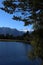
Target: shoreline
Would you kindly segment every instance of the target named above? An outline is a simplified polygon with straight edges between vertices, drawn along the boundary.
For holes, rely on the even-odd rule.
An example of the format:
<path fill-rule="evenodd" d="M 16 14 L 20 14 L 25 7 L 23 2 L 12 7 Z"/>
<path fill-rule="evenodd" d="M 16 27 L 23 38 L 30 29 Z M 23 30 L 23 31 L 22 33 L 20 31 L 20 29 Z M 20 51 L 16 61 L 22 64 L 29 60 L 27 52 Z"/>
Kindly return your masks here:
<path fill-rule="evenodd" d="M 0 39 L 0 42 L 21 42 L 30 44 L 30 41 L 23 40 L 19 40 L 7 39 Z"/>

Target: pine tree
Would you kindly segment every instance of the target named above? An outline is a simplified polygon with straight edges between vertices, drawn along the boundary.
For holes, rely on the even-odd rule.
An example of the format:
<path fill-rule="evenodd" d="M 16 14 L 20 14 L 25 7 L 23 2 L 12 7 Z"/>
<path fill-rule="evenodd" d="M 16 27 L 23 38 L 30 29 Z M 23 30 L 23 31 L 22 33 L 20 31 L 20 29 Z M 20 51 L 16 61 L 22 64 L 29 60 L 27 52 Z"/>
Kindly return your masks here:
<path fill-rule="evenodd" d="M 33 52 L 36 57 L 38 56 L 39 57 L 42 59 L 43 59 L 43 0 L 5 0 L 4 2 L 3 0 L 3 5 L 5 6 L 0 8 L 1 9 L 10 14 L 14 14 L 13 18 L 11 19 L 16 20 L 23 21 L 25 26 L 29 25 L 33 25 L 34 32 L 33 37 L 31 41 L 31 43 L 34 47 L 34 52 Z M 15 17 L 15 13 L 21 13 L 21 15 L 19 16 L 16 15 Z"/>

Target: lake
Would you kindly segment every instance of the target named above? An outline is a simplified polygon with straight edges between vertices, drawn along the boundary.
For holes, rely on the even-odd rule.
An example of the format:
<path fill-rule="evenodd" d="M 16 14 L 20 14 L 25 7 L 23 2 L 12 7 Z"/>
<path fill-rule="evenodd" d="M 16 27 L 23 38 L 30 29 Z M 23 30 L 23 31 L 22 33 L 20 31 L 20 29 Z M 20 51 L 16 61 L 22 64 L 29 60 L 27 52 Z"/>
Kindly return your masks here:
<path fill-rule="evenodd" d="M 28 58 L 28 54 L 31 49 L 32 49 L 31 45 L 22 43 L 20 42 L 0 42 L 0 65 L 40 65 L 39 61 L 40 62 L 42 61 L 38 59 L 36 59 L 33 61 Z"/>

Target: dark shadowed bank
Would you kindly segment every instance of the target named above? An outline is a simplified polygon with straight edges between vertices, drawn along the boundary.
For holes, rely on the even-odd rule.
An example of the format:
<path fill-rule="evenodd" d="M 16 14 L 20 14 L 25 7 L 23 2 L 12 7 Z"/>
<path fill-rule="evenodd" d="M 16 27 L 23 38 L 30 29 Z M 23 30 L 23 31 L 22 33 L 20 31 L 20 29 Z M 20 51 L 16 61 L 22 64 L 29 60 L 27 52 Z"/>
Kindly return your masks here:
<path fill-rule="evenodd" d="M 28 44 L 30 44 L 30 41 L 21 40 L 17 40 L 5 39 L 0 39 L 0 42 L 22 42 Z"/>

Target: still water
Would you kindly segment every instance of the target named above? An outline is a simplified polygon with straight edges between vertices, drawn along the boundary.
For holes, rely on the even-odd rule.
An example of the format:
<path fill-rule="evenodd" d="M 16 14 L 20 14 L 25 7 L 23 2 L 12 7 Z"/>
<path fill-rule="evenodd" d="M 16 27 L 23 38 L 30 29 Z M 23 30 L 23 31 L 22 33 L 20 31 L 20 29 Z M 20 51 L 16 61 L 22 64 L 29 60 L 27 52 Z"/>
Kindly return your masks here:
<path fill-rule="evenodd" d="M 28 44 L 26 44 L 18 42 L 0 42 L 0 65 L 40 65 L 39 61 L 40 62 L 39 58 L 37 61 L 36 59 L 33 61 L 28 58 L 29 51 L 33 48 Z"/>

